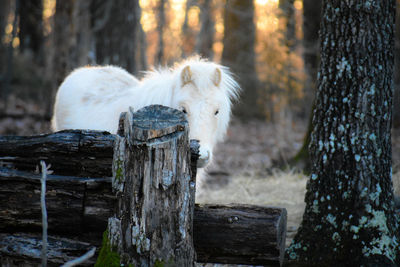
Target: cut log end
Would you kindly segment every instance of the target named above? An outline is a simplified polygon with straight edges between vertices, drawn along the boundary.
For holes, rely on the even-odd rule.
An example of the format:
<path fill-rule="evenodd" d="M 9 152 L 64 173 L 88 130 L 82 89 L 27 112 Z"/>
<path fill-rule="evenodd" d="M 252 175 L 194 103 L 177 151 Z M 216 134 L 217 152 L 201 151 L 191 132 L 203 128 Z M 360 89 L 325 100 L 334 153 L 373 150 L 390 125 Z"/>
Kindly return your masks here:
<path fill-rule="evenodd" d="M 125 129 L 125 136 L 131 136 L 130 139 L 134 140 L 138 143 L 139 142 L 146 142 L 152 139 L 165 137 L 165 136 L 176 133 L 181 132 L 188 128 L 188 124 L 186 117 L 184 113 L 178 110 L 171 108 L 159 105 L 154 105 L 145 107 L 134 113 L 129 113 L 128 115 L 131 120 L 132 129 Z"/>
<path fill-rule="evenodd" d="M 199 262 L 229 263 L 232 264 L 248 264 L 280 266 L 283 262 L 285 247 L 287 211 L 283 208 L 264 207 L 249 205 L 230 205 L 226 206 L 222 205 L 196 205 L 195 209 L 194 232 L 194 242 Z"/>

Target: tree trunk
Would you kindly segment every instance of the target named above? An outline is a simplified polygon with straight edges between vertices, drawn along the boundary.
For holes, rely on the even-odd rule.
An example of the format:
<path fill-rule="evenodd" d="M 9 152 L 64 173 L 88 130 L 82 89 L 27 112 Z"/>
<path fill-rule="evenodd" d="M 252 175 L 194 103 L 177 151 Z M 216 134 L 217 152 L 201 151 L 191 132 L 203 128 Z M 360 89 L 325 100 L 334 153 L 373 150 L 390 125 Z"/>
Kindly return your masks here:
<path fill-rule="evenodd" d="M 181 50 L 181 57 L 184 58 L 193 54 L 194 46 L 194 38 L 195 40 L 194 31 L 190 28 L 189 23 L 189 11 L 191 7 L 195 4 L 193 0 L 187 0 L 185 6 L 185 14 L 184 19 L 181 30 L 182 45 Z"/>
<path fill-rule="evenodd" d="M 395 54 L 394 67 L 394 85 L 393 116 L 393 127 L 400 128 L 400 1 L 396 1 L 396 7 L 397 13 L 396 11 L 395 36 L 395 49 L 394 56 Z"/>
<path fill-rule="evenodd" d="M 53 42 L 55 49 L 53 63 L 54 72 L 53 79 L 54 97 L 56 89 L 61 83 L 67 74 L 72 68 L 71 63 L 69 59 L 69 53 L 71 48 L 70 41 L 73 34 L 73 30 L 74 28 L 72 16 L 73 16 L 73 9 L 74 5 L 73 1 L 56 1 L 56 8 L 54 18 L 54 30 L 53 28 L 54 38 Z"/>
<path fill-rule="evenodd" d="M 13 57 L 14 53 L 13 42 L 17 34 L 19 16 L 20 2 L 19 0 L 15 0 L 13 8 L 14 18 L 13 17 L 12 27 L 11 38 L 8 44 L 5 55 L 6 59 L 5 66 L 5 71 L 0 84 L 1 88 L 0 95 L 3 101 L 3 112 L 7 111 L 8 97 L 11 91 L 11 82 L 13 75 Z M 11 7 L 11 2 L 10 5 Z"/>
<path fill-rule="evenodd" d="M 6 64 L 6 55 L 7 47 L 4 40 L 5 34 L 5 28 L 7 24 L 7 20 L 10 12 L 10 0 L 0 0 L 0 86 L 5 78 Z"/>
<path fill-rule="evenodd" d="M 82 0 L 76 1 L 56 1 L 56 9 L 54 17 L 53 40 L 54 51 L 52 57 L 52 63 L 46 68 L 49 75 L 48 79 L 52 80 L 52 90 L 49 97 L 47 106 L 48 114 L 52 114 L 52 109 L 56 93 L 59 86 L 67 75 L 75 68 L 86 65 L 91 62 L 90 58 L 91 42 L 90 19 L 90 1 Z"/>
<path fill-rule="evenodd" d="M 111 247 L 115 247 L 121 258 L 121 263 L 137 266 L 154 266 L 158 264 L 177 266 L 194 266 L 195 254 L 192 237 L 195 188 L 195 177 L 191 178 L 190 167 L 190 154 L 188 134 L 188 123 L 182 112 L 162 106 L 150 106 L 142 109 L 135 113 L 131 111 L 121 117 L 119 133 L 124 132 L 124 136 L 118 136 L 114 148 L 113 171 L 113 187 L 118 199 L 118 207 L 114 216 L 108 220 L 108 237 Z"/>
<path fill-rule="evenodd" d="M 43 20 L 43 0 L 31 0 L 29 1 L 25 1 L 20 5 L 19 14 L 19 35 L 20 43 L 19 48 L 22 53 L 32 53 L 32 58 L 36 63 L 40 64 L 44 64 L 44 54 L 43 47 L 44 43 Z"/>
<path fill-rule="evenodd" d="M 224 31 L 222 61 L 223 64 L 231 68 L 231 71 L 239 77 L 239 83 L 243 90 L 240 101 L 234 108 L 234 113 L 243 117 L 263 117 L 262 111 L 258 106 L 258 94 L 257 90 L 258 86 L 258 81 L 257 74 L 255 70 L 255 54 L 254 50 L 255 40 L 254 9 L 254 1 L 231 0 L 226 1 L 224 23 Z"/>
<path fill-rule="evenodd" d="M 303 54 L 304 64 L 307 75 L 307 82 L 305 88 L 306 96 L 306 100 L 308 104 L 313 101 L 315 95 L 319 60 L 319 32 L 321 20 L 322 2 L 321 0 L 303 0 L 303 44 L 304 50 Z"/>
<path fill-rule="evenodd" d="M 296 112 L 299 108 L 300 112 L 304 109 L 299 107 L 299 102 L 296 96 L 295 88 L 296 78 L 294 72 L 299 71 L 294 68 L 293 63 L 291 59 L 291 54 L 295 52 L 296 47 L 297 43 L 295 23 L 295 17 L 294 0 L 279 0 L 279 7 L 281 12 L 280 16 L 284 23 L 284 32 L 283 45 L 287 47 L 286 53 L 289 60 L 285 63 L 285 68 L 287 71 L 287 79 L 285 83 L 285 88 L 287 91 L 287 104 L 288 118 L 291 118 Z"/>
<path fill-rule="evenodd" d="M 294 4 L 294 0 L 279 0 L 279 7 L 281 11 L 283 17 L 285 21 L 285 44 L 288 47 L 289 51 L 293 51 L 294 48 L 296 44 L 295 23 L 295 15 Z"/>
<path fill-rule="evenodd" d="M 137 17 L 138 21 L 138 26 L 137 31 L 138 31 L 137 35 L 139 39 L 136 43 L 137 47 L 136 48 L 137 54 L 136 61 L 138 66 L 136 67 L 137 71 L 143 71 L 148 69 L 147 50 L 147 46 L 146 33 L 144 32 L 142 24 L 140 23 L 141 13 L 141 9 L 139 8 L 137 12 L 138 13 Z"/>
<path fill-rule="evenodd" d="M 158 43 L 156 55 L 155 56 L 154 65 L 160 65 L 163 63 L 164 57 L 164 29 L 166 21 L 165 16 L 165 6 L 167 2 L 167 0 L 160 0 L 158 4 L 157 11 L 158 16 L 156 17 L 158 18 L 157 23 Z"/>
<path fill-rule="evenodd" d="M 136 54 L 136 44 L 139 40 L 137 28 L 139 20 L 138 15 L 141 12 L 138 12 L 139 6 L 138 0 L 118 0 L 114 1 L 94 0 L 92 5 L 93 27 L 94 35 L 95 39 L 96 61 L 99 64 L 111 64 L 123 67 L 131 73 L 137 73 Z"/>
<path fill-rule="evenodd" d="M 196 52 L 200 55 L 206 58 L 212 59 L 213 55 L 213 43 L 215 30 L 214 29 L 214 23 L 212 15 L 212 11 L 211 7 L 212 1 L 210 0 L 203 0 L 200 6 L 200 20 L 201 26 L 200 31 L 197 37 L 196 44 Z"/>
<path fill-rule="evenodd" d="M 323 5 L 323 14 L 321 28 L 321 62 L 313 123 L 314 127 L 311 137 L 312 174 L 307 187 L 305 212 L 299 230 L 287 252 L 289 258 L 295 265 L 320 266 L 399 266 L 399 230 L 393 202 L 393 188 L 391 178 L 391 125 L 393 89 L 392 85 L 394 40 L 393 31 L 395 12 L 395 1 L 365 1 L 353 0 L 347 1 L 333 0 L 324 0 Z"/>
<path fill-rule="evenodd" d="M 314 105 L 314 100 L 316 89 L 316 85 L 319 60 L 319 38 L 318 34 L 321 20 L 321 0 L 303 0 L 303 44 L 304 50 L 303 54 L 304 64 L 307 76 L 305 87 L 304 107 L 308 107 L 310 103 L 312 103 L 311 108 L 305 111 L 304 115 L 309 118 L 308 121 L 307 131 L 303 140 L 303 144 L 301 148 L 291 161 L 291 165 L 293 165 L 308 172 L 310 171 L 311 165 L 309 153 L 308 149 L 311 138 L 311 133 L 313 128 L 312 121 L 315 104 Z"/>

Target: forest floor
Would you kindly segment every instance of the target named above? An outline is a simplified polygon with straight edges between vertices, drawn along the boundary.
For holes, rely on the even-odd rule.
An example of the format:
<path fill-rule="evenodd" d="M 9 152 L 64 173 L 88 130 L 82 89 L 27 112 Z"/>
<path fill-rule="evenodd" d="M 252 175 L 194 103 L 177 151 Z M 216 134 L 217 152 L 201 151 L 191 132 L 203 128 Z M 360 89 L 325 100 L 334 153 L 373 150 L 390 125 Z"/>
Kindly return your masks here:
<path fill-rule="evenodd" d="M 227 139 L 216 147 L 212 166 L 208 167 L 208 175 L 203 183 L 203 188 L 196 197 L 196 201 L 200 203 L 218 203 L 222 204 L 235 203 L 240 203 L 284 207 L 288 210 L 287 235 L 287 245 L 289 244 L 297 230 L 302 218 L 305 206 L 304 199 L 308 177 L 300 170 L 274 168 L 276 162 L 289 161 L 301 147 L 306 129 L 305 123 L 287 123 L 274 124 L 258 121 L 248 121 L 244 123 L 233 119 L 229 129 Z M 393 180 L 396 194 L 400 195 L 400 129 L 392 130 L 393 158 Z"/>
<path fill-rule="evenodd" d="M 241 121 L 237 119 L 233 119 L 228 131 L 226 140 L 215 148 L 213 164 L 206 169 L 208 174 L 204 179 L 201 190 L 196 196 L 196 202 L 203 203 L 219 203 L 223 204 L 234 203 L 263 205 L 285 207 L 288 212 L 288 222 L 287 245 L 291 241 L 299 226 L 305 206 L 304 199 L 306 185 L 308 177 L 299 170 L 287 168 L 283 170 L 275 167 L 277 162 L 281 163 L 289 160 L 300 149 L 306 129 L 306 123 L 302 121 L 291 122 L 287 121 L 276 124 L 253 120 Z M 0 116 L 0 135 L 29 135 L 50 132 L 50 122 L 46 120 L 41 120 L 37 118 L 43 115 L 39 106 L 29 105 L 20 100 L 15 100 L 9 104 L 13 107 L 8 113 L 16 115 L 9 117 Z M 400 129 L 392 130 L 393 158 L 393 178 L 396 194 L 400 195 Z M 19 116 L 24 113 L 36 114 L 39 116 Z"/>

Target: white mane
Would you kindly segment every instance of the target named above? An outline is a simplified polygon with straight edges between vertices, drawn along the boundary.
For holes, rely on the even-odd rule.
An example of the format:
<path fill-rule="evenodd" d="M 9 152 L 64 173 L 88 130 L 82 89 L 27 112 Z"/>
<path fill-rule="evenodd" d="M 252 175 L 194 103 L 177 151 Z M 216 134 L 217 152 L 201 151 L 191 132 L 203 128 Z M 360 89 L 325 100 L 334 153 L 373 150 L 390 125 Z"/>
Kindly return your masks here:
<path fill-rule="evenodd" d="M 226 96 L 226 101 L 223 109 L 227 111 L 220 114 L 225 118 L 221 118 L 219 127 L 218 128 L 218 141 L 222 141 L 226 133 L 230 118 L 232 101 L 236 100 L 239 97 L 240 87 L 233 77 L 233 75 L 229 70 L 229 68 L 206 60 L 196 56 L 188 59 L 176 64 L 171 68 L 160 68 L 145 72 L 145 76 L 140 82 L 139 90 L 148 92 L 150 99 L 142 99 L 146 102 L 143 106 L 154 104 L 160 104 L 176 108 L 180 108 L 173 101 L 174 95 L 179 94 L 179 91 L 182 86 L 181 77 L 181 73 L 186 66 L 190 66 L 192 74 L 192 81 L 198 88 L 205 89 L 212 87 L 212 75 L 216 68 L 221 71 L 221 80 L 219 88 Z M 161 89 L 166 91 L 164 93 L 160 94 Z M 206 90 L 203 94 L 207 94 Z"/>

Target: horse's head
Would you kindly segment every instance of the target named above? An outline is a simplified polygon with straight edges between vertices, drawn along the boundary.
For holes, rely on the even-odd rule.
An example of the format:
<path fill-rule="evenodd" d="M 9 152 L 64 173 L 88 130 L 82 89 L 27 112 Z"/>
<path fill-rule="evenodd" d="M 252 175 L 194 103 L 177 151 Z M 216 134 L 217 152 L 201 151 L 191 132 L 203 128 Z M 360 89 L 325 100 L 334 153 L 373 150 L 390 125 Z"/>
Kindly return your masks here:
<path fill-rule="evenodd" d="M 198 163 L 198 167 L 204 167 L 211 161 L 212 157 L 213 147 L 217 142 L 222 140 L 226 133 L 230 117 L 231 109 L 231 100 L 236 97 L 239 87 L 232 77 L 226 67 L 221 66 L 214 63 L 198 60 L 194 61 L 189 61 L 177 70 L 179 73 L 179 88 L 176 93 L 176 101 L 175 105 L 185 113 L 187 114 L 190 130 L 190 139 L 195 139 L 199 140 L 200 146 L 200 157 Z"/>

